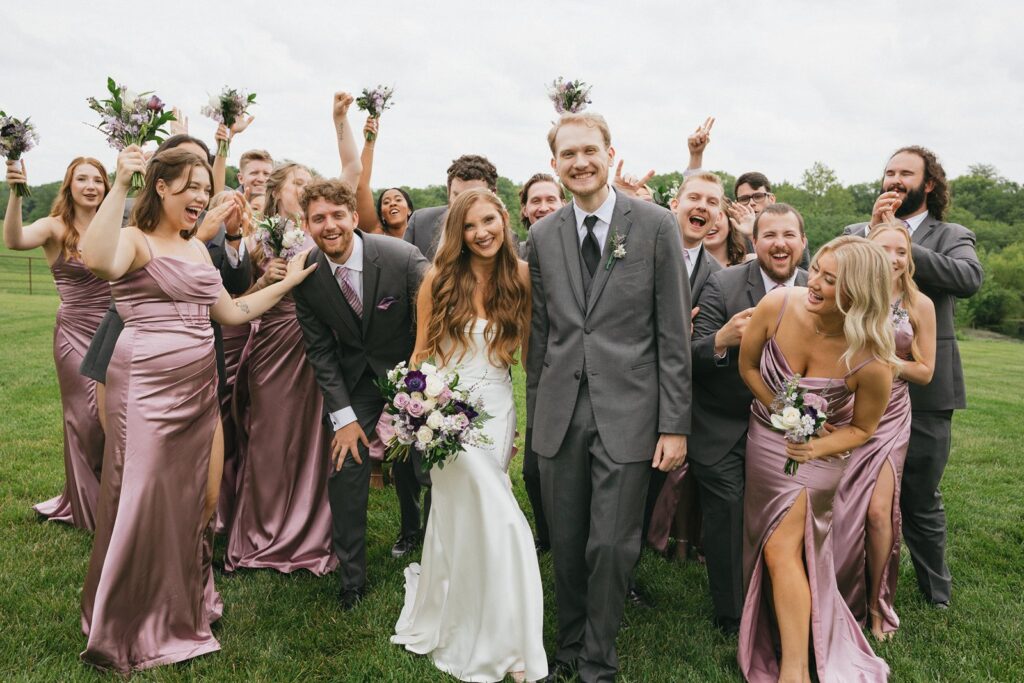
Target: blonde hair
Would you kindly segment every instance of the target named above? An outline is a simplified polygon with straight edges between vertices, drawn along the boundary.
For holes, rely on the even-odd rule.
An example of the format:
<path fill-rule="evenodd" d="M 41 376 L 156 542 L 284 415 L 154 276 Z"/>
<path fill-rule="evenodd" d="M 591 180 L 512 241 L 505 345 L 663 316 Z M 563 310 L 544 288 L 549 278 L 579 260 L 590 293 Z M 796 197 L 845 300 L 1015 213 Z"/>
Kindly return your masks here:
<path fill-rule="evenodd" d="M 864 350 L 874 358 L 896 369 L 902 364 L 895 352 L 895 344 L 890 312 L 890 303 L 892 294 L 891 267 L 887 255 L 881 247 L 864 238 L 855 236 L 840 236 L 823 245 L 814 256 L 811 265 L 813 269 L 823 255 L 831 253 L 836 260 L 836 304 L 844 316 L 844 334 L 848 347 L 841 358 L 850 370 L 852 359 Z"/>
<path fill-rule="evenodd" d="M 599 114 L 593 113 L 567 113 L 562 115 L 558 121 L 554 123 L 547 136 L 548 142 L 553 156 L 557 154 L 555 145 L 557 134 L 561 127 L 568 125 L 581 125 L 591 128 L 597 128 L 601 134 L 606 148 L 611 147 L 611 136 L 610 129 L 604 117 Z"/>
<path fill-rule="evenodd" d="M 899 294 L 902 298 L 904 308 L 907 312 L 909 321 L 915 333 L 911 346 L 911 353 L 914 358 L 920 357 L 917 335 L 919 321 L 916 312 L 916 304 L 921 293 L 913 278 L 915 267 L 912 255 L 912 243 L 910 234 L 903 223 L 898 221 L 894 222 L 883 222 L 871 229 L 867 239 L 873 242 L 880 235 L 887 232 L 896 232 L 904 238 L 907 250 L 907 266 L 899 278 L 893 281 L 893 294 Z"/>
<path fill-rule="evenodd" d="M 716 185 L 719 189 L 723 202 L 725 198 L 725 192 L 723 183 L 721 179 L 717 174 L 709 172 L 703 172 L 690 175 L 684 177 L 677 190 L 674 198 L 679 199 L 685 188 L 690 182 L 697 181 L 704 181 Z"/>
<path fill-rule="evenodd" d="M 266 204 L 264 210 L 264 216 L 269 217 L 277 215 L 280 210 L 279 203 L 281 187 L 285 184 L 290 176 L 295 170 L 300 169 L 307 171 L 312 177 L 312 171 L 306 166 L 297 162 L 287 161 L 275 167 L 268 180 L 266 186 Z M 293 216 L 283 216 L 284 218 L 293 219 L 298 218 Z"/>

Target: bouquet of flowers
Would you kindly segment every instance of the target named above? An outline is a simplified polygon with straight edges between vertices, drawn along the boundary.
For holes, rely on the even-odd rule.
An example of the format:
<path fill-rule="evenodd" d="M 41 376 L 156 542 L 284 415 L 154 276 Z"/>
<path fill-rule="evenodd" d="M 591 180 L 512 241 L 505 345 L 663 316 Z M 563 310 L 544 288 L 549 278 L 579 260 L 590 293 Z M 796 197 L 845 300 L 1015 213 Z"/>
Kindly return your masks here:
<path fill-rule="evenodd" d="M 384 111 L 392 106 L 390 102 L 393 95 L 393 88 L 380 85 L 373 89 L 363 89 L 362 93 L 356 100 L 357 107 L 361 110 L 367 112 L 372 118 L 379 119 L 381 115 Z M 371 132 L 366 132 L 366 141 L 373 141 L 375 135 Z"/>
<path fill-rule="evenodd" d="M 0 155 L 11 161 L 18 161 L 23 153 L 32 149 L 40 141 L 34 125 L 30 123 L 28 117 L 23 121 L 19 120 L 0 110 Z M 27 184 L 19 183 L 13 186 L 16 195 L 20 197 L 31 196 L 31 191 Z"/>
<path fill-rule="evenodd" d="M 133 144 L 141 146 L 149 141 L 162 142 L 167 132 L 162 127 L 169 122 L 175 120 L 174 113 L 164 110 L 165 106 L 162 100 L 150 92 L 136 93 L 108 78 L 106 86 L 111 97 L 101 100 L 91 97 L 86 99 L 90 108 L 101 116 L 101 124 L 93 126 L 107 135 L 107 141 L 110 146 L 119 151 Z M 144 184 L 144 176 L 137 172 L 132 175 L 131 190 L 140 190 Z"/>
<path fill-rule="evenodd" d="M 246 114 L 248 106 L 255 103 L 256 93 L 250 93 L 225 86 L 218 96 L 210 96 L 208 105 L 201 108 L 201 113 L 205 116 L 224 125 L 230 129 L 237 120 Z M 230 141 L 225 140 L 219 140 L 217 155 L 224 158 L 228 157 Z"/>
<path fill-rule="evenodd" d="M 799 386 L 800 375 L 793 375 L 777 394 L 770 407 L 771 413 L 770 419 L 772 428 L 784 433 L 785 439 L 792 443 L 804 443 L 814 436 L 824 436 L 823 428 L 827 420 L 827 400 L 822 397 Z M 794 476 L 800 463 L 787 458 L 784 468 L 786 475 Z"/>
<path fill-rule="evenodd" d="M 660 184 L 654 188 L 653 197 L 653 201 L 660 206 L 670 210 L 670 201 L 675 198 L 679 191 L 679 183 L 677 182 L 670 185 Z"/>
<path fill-rule="evenodd" d="M 460 386 L 458 374 L 440 371 L 432 362 L 423 362 L 417 370 L 409 369 L 403 361 L 376 382 L 386 402 L 380 425 L 376 431 L 387 449 L 386 459 L 406 459 L 412 447 L 421 453 L 423 471 L 435 466 L 440 469 L 468 445 L 482 445 L 492 443 L 481 431 L 482 424 L 490 417 L 479 403 L 471 400 L 467 389 Z"/>
<path fill-rule="evenodd" d="M 264 217 L 256 226 L 254 234 L 257 244 L 261 247 L 264 254 L 268 259 L 280 257 L 288 260 L 300 253 L 306 238 L 305 232 L 290 220 L 276 216 Z"/>
<path fill-rule="evenodd" d="M 565 81 L 563 77 L 559 77 L 549 86 L 548 94 L 554 105 L 557 114 L 572 113 L 578 113 L 584 110 L 591 101 L 589 97 L 592 86 L 580 80 Z"/>

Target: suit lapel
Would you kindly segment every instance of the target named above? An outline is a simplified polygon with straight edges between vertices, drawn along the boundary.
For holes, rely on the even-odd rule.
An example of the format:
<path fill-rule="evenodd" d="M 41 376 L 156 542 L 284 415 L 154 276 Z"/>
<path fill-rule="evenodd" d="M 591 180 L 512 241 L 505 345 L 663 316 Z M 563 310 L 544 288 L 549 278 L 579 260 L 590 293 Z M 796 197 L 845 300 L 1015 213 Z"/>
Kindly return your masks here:
<path fill-rule="evenodd" d="M 755 259 L 748 263 L 748 269 L 747 278 L 748 286 L 747 291 L 750 302 L 750 307 L 755 307 L 766 294 L 759 264 Z"/>
<path fill-rule="evenodd" d="M 939 223 L 940 222 L 929 213 L 926 217 L 913 233 L 911 237 L 912 244 L 923 244 Z"/>
<path fill-rule="evenodd" d="M 557 228 L 562 244 L 570 287 L 581 311 L 586 311 L 585 299 L 583 288 L 583 279 L 579 253 L 579 245 L 573 205 L 569 203 L 561 211 L 561 222 Z"/>
<path fill-rule="evenodd" d="M 617 194 L 615 201 L 612 219 L 606 237 L 601 259 L 591 287 L 587 302 L 586 315 L 590 314 L 601 294 L 615 266 L 616 260 L 612 260 L 608 268 L 614 236 L 617 232 L 625 245 L 631 226 L 631 220 L 629 216 L 631 209 L 626 198 Z"/>
<path fill-rule="evenodd" d="M 794 286 L 805 287 L 807 286 L 808 278 L 807 272 L 802 270 L 798 270 L 796 276 L 794 283 Z"/>
<path fill-rule="evenodd" d="M 318 266 L 316 271 L 313 275 L 317 280 L 323 292 L 323 307 L 332 314 L 340 325 L 346 327 L 355 338 L 361 338 L 361 334 L 354 314 L 349 306 L 345 301 L 338 283 L 333 274 L 330 264 L 325 255 L 321 252 L 317 259 Z"/>
<path fill-rule="evenodd" d="M 362 326 L 362 332 L 368 330 L 369 322 L 376 308 L 377 294 L 381 270 L 379 262 L 379 254 L 376 244 L 371 240 L 363 239 L 363 257 L 362 288 L 363 294 L 362 301 L 363 305 Z"/>
<path fill-rule="evenodd" d="M 702 244 L 692 273 L 689 279 L 691 294 L 699 289 L 703 282 L 708 276 L 708 267 L 704 260 L 709 257 Z"/>

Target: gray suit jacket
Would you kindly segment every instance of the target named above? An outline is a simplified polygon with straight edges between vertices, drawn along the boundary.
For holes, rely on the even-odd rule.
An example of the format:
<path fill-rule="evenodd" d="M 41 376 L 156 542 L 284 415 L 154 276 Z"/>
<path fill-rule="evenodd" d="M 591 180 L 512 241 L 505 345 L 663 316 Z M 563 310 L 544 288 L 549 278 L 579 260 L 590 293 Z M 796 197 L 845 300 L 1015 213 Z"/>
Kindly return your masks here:
<path fill-rule="evenodd" d="M 532 431 L 532 449 L 542 457 L 553 457 L 563 442 L 578 397 L 582 374 L 586 372 L 596 425 L 605 449 L 616 463 L 651 461 L 659 434 L 688 434 L 690 430 L 690 298 L 678 225 L 673 215 L 661 207 L 617 194 L 613 215 L 601 259 L 588 294 L 584 289 L 577 227 L 572 203 L 541 220 L 531 228 L 529 262 L 532 284 L 533 311 L 527 373 L 528 424 Z M 612 258 L 612 240 L 617 232 L 624 240 L 626 254 L 621 260 Z"/>
<path fill-rule="evenodd" d="M 443 230 L 443 222 L 447 213 L 447 205 L 433 207 L 428 207 L 416 210 L 411 216 L 404 236 L 404 240 L 416 246 L 427 259 L 432 261 L 436 251 L 439 238 Z"/>
<path fill-rule="evenodd" d="M 750 416 L 750 408 L 753 396 L 739 375 L 738 365 L 739 347 L 729 348 L 726 358 L 719 360 L 714 357 L 714 336 L 736 313 L 756 305 L 766 294 L 758 260 L 750 261 L 718 271 L 709 277 L 696 303 L 700 310 L 694 321 L 694 332 L 692 346 L 693 378 L 693 415 L 695 426 L 689 440 L 687 456 L 704 465 L 713 465 L 724 457 L 746 433 Z M 796 286 L 806 286 L 807 273 L 799 268 L 795 282 Z"/>
<path fill-rule="evenodd" d="M 929 214 L 912 234 L 912 255 L 915 267 L 914 283 L 934 302 L 937 330 L 935 367 L 932 382 L 923 386 L 911 383 L 910 390 L 913 409 L 924 411 L 942 411 L 966 408 L 966 401 L 963 371 L 955 334 L 954 323 L 956 299 L 970 297 L 980 289 L 983 279 L 983 270 L 975 249 L 976 238 L 974 233 L 961 225 L 942 222 Z M 846 227 L 844 234 L 865 235 L 868 223 L 859 223 Z"/>
<path fill-rule="evenodd" d="M 710 276 L 716 272 L 722 270 L 721 264 L 713 257 L 712 257 L 702 245 L 697 260 L 697 266 L 690 275 L 689 280 L 691 298 L 691 302 L 695 305 L 705 284 Z"/>
<path fill-rule="evenodd" d="M 409 360 L 415 343 L 414 315 L 417 290 L 428 265 L 423 256 L 413 247 L 392 237 L 357 232 L 363 239 L 364 252 L 363 271 L 363 317 L 359 319 L 345 300 L 326 258 L 319 249 L 313 249 L 307 257 L 307 264 L 318 263 L 318 269 L 293 291 L 297 317 L 303 332 L 307 358 L 312 367 L 325 400 L 326 412 L 331 413 L 351 406 L 350 392 L 368 369 L 379 378 L 399 362 Z"/>

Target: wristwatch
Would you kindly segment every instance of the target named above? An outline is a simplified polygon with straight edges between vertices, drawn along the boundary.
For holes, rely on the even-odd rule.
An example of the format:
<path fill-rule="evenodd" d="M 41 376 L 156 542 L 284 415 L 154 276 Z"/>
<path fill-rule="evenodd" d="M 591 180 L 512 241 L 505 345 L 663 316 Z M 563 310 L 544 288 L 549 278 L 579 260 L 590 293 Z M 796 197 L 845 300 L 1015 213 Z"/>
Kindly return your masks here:
<path fill-rule="evenodd" d="M 243 236 L 240 232 L 239 234 L 235 235 L 225 234 L 225 238 L 227 241 L 231 241 L 233 242 L 241 240 Z"/>

